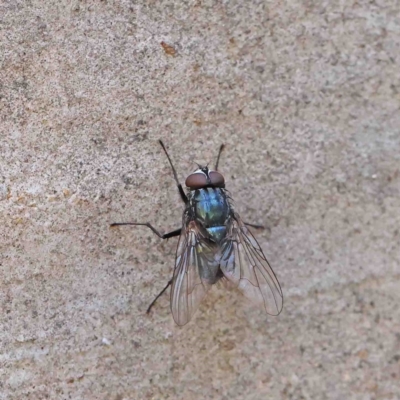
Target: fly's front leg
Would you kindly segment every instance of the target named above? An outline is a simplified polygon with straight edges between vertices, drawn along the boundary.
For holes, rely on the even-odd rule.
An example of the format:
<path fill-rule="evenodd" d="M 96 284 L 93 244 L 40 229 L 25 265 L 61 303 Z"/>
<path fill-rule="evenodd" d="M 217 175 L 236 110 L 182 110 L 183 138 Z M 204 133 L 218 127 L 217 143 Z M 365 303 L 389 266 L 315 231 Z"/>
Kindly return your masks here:
<path fill-rule="evenodd" d="M 177 185 L 180 196 L 183 202 L 186 204 L 188 203 L 188 199 L 179 181 L 176 171 L 174 167 L 171 159 L 168 153 L 164 144 L 160 139 L 159 142 L 165 153 L 170 164 L 171 168 L 173 172 L 174 178 Z"/>
<path fill-rule="evenodd" d="M 132 222 L 128 223 L 114 223 L 110 225 L 110 227 L 123 226 L 129 225 L 146 226 L 152 230 L 156 235 L 162 239 L 167 239 L 172 237 L 179 236 L 181 233 L 182 228 L 180 228 L 165 234 L 162 234 L 149 223 L 139 223 Z M 147 314 L 149 313 L 156 302 L 164 293 L 171 284 L 173 279 L 171 278 L 168 282 L 167 284 L 162 290 L 156 297 L 149 306 L 146 312 Z"/>

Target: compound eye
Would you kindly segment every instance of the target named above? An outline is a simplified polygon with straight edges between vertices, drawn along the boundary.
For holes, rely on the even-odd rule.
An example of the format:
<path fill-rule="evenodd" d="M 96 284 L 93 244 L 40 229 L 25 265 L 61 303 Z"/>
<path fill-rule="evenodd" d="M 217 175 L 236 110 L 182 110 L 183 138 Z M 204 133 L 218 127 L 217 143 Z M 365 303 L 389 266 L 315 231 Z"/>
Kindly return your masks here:
<path fill-rule="evenodd" d="M 216 186 L 217 187 L 223 187 L 225 183 L 224 178 L 220 173 L 215 171 L 211 171 L 210 173 L 209 171 L 209 177 L 212 185 Z"/>
<path fill-rule="evenodd" d="M 190 175 L 186 179 L 185 183 L 186 187 L 190 188 L 191 189 L 199 189 L 204 187 L 207 186 L 207 181 L 206 177 L 204 173 L 194 173 Z"/>

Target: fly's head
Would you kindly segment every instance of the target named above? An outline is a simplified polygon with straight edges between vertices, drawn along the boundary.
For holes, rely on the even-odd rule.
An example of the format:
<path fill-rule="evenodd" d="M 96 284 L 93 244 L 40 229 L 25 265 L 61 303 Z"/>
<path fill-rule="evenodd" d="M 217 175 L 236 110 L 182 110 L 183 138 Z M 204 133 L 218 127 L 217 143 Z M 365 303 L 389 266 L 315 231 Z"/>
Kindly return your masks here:
<path fill-rule="evenodd" d="M 208 166 L 202 167 L 204 166 L 198 166 L 200 167 L 187 177 L 185 183 L 186 187 L 192 190 L 201 189 L 207 187 L 212 187 L 225 188 L 225 181 L 223 175 L 216 171 L 209 170 Z"/>

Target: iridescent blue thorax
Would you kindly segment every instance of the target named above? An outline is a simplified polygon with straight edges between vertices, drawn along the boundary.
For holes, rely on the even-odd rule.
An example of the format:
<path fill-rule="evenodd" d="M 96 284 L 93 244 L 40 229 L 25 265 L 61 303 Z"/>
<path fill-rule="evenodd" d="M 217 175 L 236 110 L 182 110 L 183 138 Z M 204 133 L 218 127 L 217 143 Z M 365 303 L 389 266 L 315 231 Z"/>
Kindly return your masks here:
<path fill-rule="evenodd" d="M 210 238 L 218 244 L 226 235 L 226 221 L 229 216 L 231 209 L 227 196 L 223 188 L 205 187 L 206 188 L 197 189 L 189 192 L 189 205 L 192 216 L 196 221 L 202 224 L 209 234 Z"/>

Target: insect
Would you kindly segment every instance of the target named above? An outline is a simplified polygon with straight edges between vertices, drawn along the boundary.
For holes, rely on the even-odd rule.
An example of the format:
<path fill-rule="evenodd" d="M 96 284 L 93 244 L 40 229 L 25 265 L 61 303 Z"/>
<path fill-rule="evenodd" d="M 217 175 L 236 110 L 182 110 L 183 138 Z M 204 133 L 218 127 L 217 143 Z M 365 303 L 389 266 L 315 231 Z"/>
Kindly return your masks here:
<path fill-rule="evenodd" d="M 166 234 L 162 234 L 149 223 L 135 222 L 115 223 L 110 226 L 133 225 L 147 226 L 163 240 L 179 235 L 173 276 L 147 309 L 148 314 L 158 298 L 172 285 L 170 303 L 174 320 L 179 325 L 185 325 L 191 318 L 212 285 L 221 279 L 230 286 L 238 288 L 245 296 L 254 302 L 262 304 L 268 314 L 277 315 L 281 312 L 283 305 L 283 294 L 277 278 L 248 226 L 259 228 L 263 227 L 243 222 L 235 210 L 229 193 L 225 188 L 224 176 L 217 169 L 224 145 L 220 146 L 214 171 L 205 166 L 201 166 L 187 177 L 185 184 L 187 189 L 186 194 L 179 182 L 177 174 L 164 143 L 160 140 L 159 142 L 169 161 L 180 196 L 185 205 L 182 220 L 182 227 Z"/>

